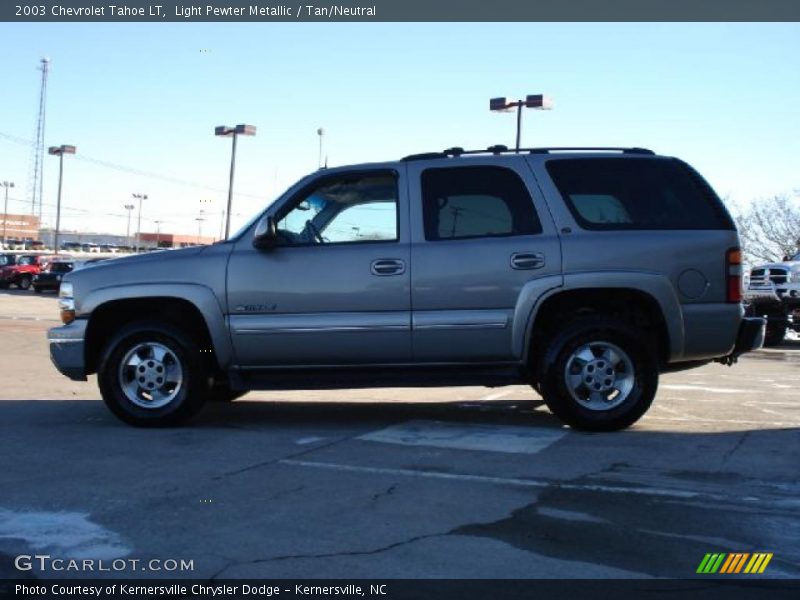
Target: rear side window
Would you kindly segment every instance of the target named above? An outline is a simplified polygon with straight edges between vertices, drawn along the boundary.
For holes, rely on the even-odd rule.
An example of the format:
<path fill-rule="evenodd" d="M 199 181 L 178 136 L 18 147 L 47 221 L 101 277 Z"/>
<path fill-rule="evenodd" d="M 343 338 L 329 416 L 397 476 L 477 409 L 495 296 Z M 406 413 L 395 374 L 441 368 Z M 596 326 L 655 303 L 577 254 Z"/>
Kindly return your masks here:
<path fill-rule="evenodd" d="M 586 229 L 610 230 L 627 229 L 735 229 L 734 224 L 719 198 L 704 179 L 688 165 L 676 159 L 610 158 L 549 160 L 546 168 L 576 220 Z"/>
<path fill-rule="evenodd" d="M 421 178 L 425 240 L 434 241 L 483 237 L 493 237 L 535 234 L 541 232 L 541 226 L 534 209 L 531 197 L 519 175 L 510 169 L 490 166 L 439 168 L 424 170 Z"/>

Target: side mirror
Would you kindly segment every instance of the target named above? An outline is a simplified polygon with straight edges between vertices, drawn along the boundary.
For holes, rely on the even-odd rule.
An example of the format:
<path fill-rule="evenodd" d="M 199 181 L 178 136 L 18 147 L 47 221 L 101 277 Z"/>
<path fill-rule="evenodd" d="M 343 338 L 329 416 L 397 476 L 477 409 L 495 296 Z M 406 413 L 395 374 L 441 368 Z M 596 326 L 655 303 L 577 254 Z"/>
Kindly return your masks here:
<path fill-rule="evenodd" d="M 253 246 L 258 249 L 263 250 L 272 250 L 277 244 L 278 240 L 276 224 L 273 216 L 264 216 L 258 223 L 254 232 L 253 241 Z"/>

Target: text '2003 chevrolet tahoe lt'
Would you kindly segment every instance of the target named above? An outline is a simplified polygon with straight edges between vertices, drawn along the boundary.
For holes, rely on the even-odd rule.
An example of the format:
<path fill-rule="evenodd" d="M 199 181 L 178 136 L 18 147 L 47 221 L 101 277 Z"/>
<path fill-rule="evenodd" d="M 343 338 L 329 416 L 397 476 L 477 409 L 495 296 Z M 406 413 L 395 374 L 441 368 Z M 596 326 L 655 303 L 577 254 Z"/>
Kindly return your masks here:
<path fill-rule="evenodd" d="M 423 386 L 532 384 L 552 412 L 572 427 L 587 430 L 614 430 L 630 426 L 646 412 L 655 396 L 660 373 L 717 361 L 730 364 L 741 354 L 761 346 L 765 320 L 743 317 L 739 239 L 730 215 L 706 181 L 684 162 L 643 149 L 527 149 L 515 154 L 494 146 L 486 151 L 451 150 L 410 156 L 395 162 L 324 169 L 304 178 L 227 241 L 208 246 L 117 259 L 66 275 L 59 291 L 63 326 L 49 330 L 51 358 L 62 374 L 79 381 L 96 372 L 103 401 L 122 421 L 141 426 L 175 425 L 196 413 L 206 400 L 229 400 L 255 389 L 334 389 L 381 386 Z"/>

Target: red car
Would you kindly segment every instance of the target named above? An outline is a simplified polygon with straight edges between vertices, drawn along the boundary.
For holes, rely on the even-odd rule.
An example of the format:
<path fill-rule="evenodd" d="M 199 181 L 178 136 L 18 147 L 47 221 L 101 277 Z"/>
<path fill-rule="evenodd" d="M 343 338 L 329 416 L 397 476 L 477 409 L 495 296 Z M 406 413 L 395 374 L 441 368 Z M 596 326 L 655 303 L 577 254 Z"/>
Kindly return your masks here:
<path fill-rule="evenodd" d="M 2 254 L 0 257 L 0 287 L 6 288 L 13 284 L 19 288 L 25 290 L 30 288 L 34 275 L 38 274 L 51 258 L 43 255 L 24 255 Z"/>

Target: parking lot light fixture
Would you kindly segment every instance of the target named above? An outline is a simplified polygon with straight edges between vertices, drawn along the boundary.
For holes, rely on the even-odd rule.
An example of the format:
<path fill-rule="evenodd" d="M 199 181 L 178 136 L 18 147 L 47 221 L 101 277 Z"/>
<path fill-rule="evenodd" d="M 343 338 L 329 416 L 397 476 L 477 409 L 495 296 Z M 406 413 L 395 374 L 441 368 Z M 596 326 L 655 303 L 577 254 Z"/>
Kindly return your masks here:
<path fill-rule="evenodd" d="M 141 222 L 142 204 L 144 200 L 148 199 L 148 195 L 144 194 L 133 193 L 132 197 L 139 200 L 139 207 L 137 223 L 136 246 L 136 253 L 140 252 L 141 248 Z"/>
<path fill-rule="evenodd" d="M 325 134 L 325 129 L 321 127 L 317 129 L 317 134 L 319 138 L 318 166 L 318 169 L 321 169 L 323 164 L 322 162 L 323 150 L 323 138 Z"/>
<path fill-rule="evenodd" d="M 59 157 L 59 174 L 57 200 L 57 204 L 56 221 L 54 235 L 54 255 L 59 253 L 60 214 L 61 210 L 62 185 L 63 179 L 63 158 L 65 154 L 76 154 L 76 146 L 73 145 L 49 146 L 48 153 Z"/>
<path fill-rule="evenodd" d="M 130 251 L 131 244 L 130 231 L 130 227 L 131 211 L 135 208 L 135 204 L 124 204 L 124 207 L 128 213 L 127 219 L 126 240 L 127 247 Z"/>
<path fill-rule="evenodd" d="M 496 112 L 509 112 L 515 108 L 517 113 L 516 134 L 516 152 L 518 153 L 520 148 L 521 134 L 522 107 L 540 110 L 549 110 L 553 108 L 553 102 L 550 97 L 540 94 L 535 95 L 527 95 L 525 100 L 520 100 L 510 101 L 505 97 L 498 97 L 490 99 L 490 110 Z"/>
<path fill-rule="evenodd" d="M 198 230 L 197 245 L 201 245 L 202 231 L 202 224 L 205 220 L 205 218 L 201 216 L 195 218 L 198 224 Z"/>
<path fill-rule="evenodd" d="M 7 239 L 7 231 L 8 209 L 8 199 L 9 189 L 14 187 L 14 183 L 7 181 L 2 181 L 0 184 L 5 190 L 5 195 L 3 217 L 3 232 L 2 237 L 3 247 L 5 250 Z"/>
<path fill-rule="evenodd" d="M 215 135 L 222 137 L 230 136 L 232 139 L 232 147 L 230 171 L 227 207 L 225 221 L 224 239 L 229 238 L 234 175 L 237 139 L 238 135 L 255 136 L 256 132 L 256 126 L 244 124 L 240 124 L 235 126 L 219 126 L 215 127 Z"/>
<path fill-rule="evenodd" d="M 156 225 L 156 248 L 160 248 L 160 227 L 163 222 L 162 220 L 154 220 L 154 224 Z"/>

